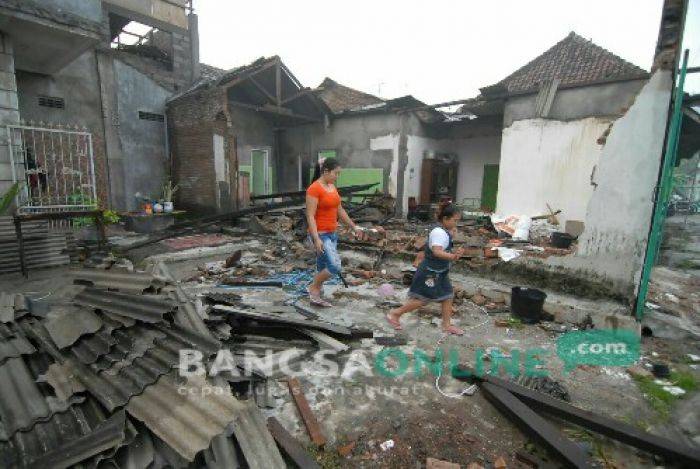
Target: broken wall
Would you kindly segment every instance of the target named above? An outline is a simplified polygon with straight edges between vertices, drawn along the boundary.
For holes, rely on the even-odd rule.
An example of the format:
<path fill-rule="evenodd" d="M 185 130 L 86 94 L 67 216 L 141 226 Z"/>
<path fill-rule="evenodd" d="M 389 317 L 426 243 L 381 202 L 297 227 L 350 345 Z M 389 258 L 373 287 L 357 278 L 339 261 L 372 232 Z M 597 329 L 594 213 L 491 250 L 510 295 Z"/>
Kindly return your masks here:
<path fill-rule="evenodd" d="M 317 160 L 318 153 L 322 151 L 334 150 L 344 168 L 380 168 L 383 172 L 384 192 L 396 198 L 402 189 L 403 182 L 399 186 L 399 174 L 401 170 L 400 147 L 400 138 L 402 131 L 402 116 L 392 113 L 377 113 L 342 116 L 333 119 L 328 126 L 321 124 L 304 125 L 287 129 L 280 135 L 280 150 L 285 170 L 280 172 L 280 190 L 297 190 L 299 182 L 298 173 L 298 156 L 302 155 L 303 172 L 309 172 Z M 414 116 L 405 115 L 407 132 L 420 133 L 420 126 Z M 402 154 L 405 166 L 407 156 L 404 148 Z"/>
<path fill-rule="evenodd" d="M 241 172 L 249 171 L 251 163 L 251 153 L 256 150 L 268 151 L 273 185 L 277 172 L 277 158 L 275 150 L 275 130 L 270 121 L 257 111 L 230 105 L 227 110 L 224 105 L 224 92 L 219 86 L 199 90 L 170 101 L 167 106 L 167 111 L 171 149 L 172 178 L 181 187 L 175 198 L 176 207 L 198 213 L 228 212 L 236 206 L 238 179 Z"/>
<path fill-rule="evenodd" d="M 563 210 L 559 218 L 563 226 L 566 220 L 583 220 L 594 188 L 591 181 L 599 161 L 606 131 L 611 123 L 626 111 L 646 80 L 629 81 L 563 89 L 557 92 L 550 108 L 543 116 L 538 116 L 536 109 L 537 94 L 509 98 L 505 106 L 496 213 L 503 215 L 524 215 L 533 216 L 547 213 L 547 204 L 555 210 Z"/>
<path fill-rule="evenodd" d="M 607 281 L 621 292 L 630 295 L 635 294 L 642 268 L 654 202 L 654 193 L 658 178 L 673 83 L 671 70 L 657 70 L 643 87 L 633 104 L 625 114 L 614 123 L 600 157 L 600 163 L 594 179 L 596 187 L 592 195 L 586 212 L 585 229 L 578 243 L 578 250 L 574 256 L 547 260 L 548 264 L 558 268 L 563 266 L 583 274 Z"/>
<path fill-rule="evenodd" d="M 547 203 L 554 210 L 561 209 L 562 213 L 558 216 L 562 228 L 567 220 L 583 220 L 586 215 L 587 206 L 594 189 L 591 181 L 603 147 L 598 141 L 610 125 L 611 120 L 604 118 L 588 118 L 567 122 L 543 119 L 528 119 L 518 121 L 504 130 L 501 150 L 497 210 L 500 215 L 523 215 L 533 216 L 547 213 Z"/>

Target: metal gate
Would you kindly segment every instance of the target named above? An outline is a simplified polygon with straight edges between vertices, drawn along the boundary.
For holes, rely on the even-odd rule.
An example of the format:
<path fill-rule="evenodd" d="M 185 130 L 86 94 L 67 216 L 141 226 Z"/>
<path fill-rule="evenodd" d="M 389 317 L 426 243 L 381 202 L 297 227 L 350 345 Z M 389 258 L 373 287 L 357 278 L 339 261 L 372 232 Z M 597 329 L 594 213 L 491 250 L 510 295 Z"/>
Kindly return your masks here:
<path fill-rule="evenodd" d="M 10 148 L 10 154 L 13 182 L 24 181 L 23 189 L 18 196 L 17 205 L 19 212 L 28 213 L 69 210 L 93 210 L 97 204 L 92 137 L 91 133 L 76 126 L 72 129 L 68 126 L 34 126 L 30 121 L 29 125 L 18 125 L 6 126 L 7 138 Z"/>

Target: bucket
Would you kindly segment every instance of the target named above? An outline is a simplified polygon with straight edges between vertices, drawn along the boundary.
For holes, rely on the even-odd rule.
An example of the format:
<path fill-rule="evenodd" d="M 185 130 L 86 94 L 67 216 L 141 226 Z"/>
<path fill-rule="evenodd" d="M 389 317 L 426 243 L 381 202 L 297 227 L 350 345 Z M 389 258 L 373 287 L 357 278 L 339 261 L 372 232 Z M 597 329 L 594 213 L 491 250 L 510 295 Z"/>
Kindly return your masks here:
<path fill-rule="evenodd" d="M 518 318 L 524 323 L 535 323 L 539 322 L 542 316 L 543 306 L 545 300 L 547 296 L 543 291 L 531 288 L 513 287 L 511 291 L 511 311 L 514 316 Z"/>
<path fill-rule="evenodd" d="M 571 235 L 567 233 L 563 232 L 554 232 L 551 236 L 551 242 L 555 247 L 565 249 L 569 248 L 575 238 Z"/>

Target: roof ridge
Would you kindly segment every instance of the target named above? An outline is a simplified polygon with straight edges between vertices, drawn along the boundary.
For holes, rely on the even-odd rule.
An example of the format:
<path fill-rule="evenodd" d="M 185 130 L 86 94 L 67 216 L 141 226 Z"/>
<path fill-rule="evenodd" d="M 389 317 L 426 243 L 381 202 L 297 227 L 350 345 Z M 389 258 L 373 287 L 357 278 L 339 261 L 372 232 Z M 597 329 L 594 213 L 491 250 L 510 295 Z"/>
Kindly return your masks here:
<path fill-rule="evenodd" d="M 647 75 L 647 71 L 571 30 L 569 34 L 549 48 L 495 84 L 482 88 L 482 92 L 492 87 L 505 88 L 508 92 L 525 91 L 536 88 L 539 83 L 549 79 L 558 78 L 570 85 L 581 85 L 614 77 L 625 79 L 643 78 Z"/>

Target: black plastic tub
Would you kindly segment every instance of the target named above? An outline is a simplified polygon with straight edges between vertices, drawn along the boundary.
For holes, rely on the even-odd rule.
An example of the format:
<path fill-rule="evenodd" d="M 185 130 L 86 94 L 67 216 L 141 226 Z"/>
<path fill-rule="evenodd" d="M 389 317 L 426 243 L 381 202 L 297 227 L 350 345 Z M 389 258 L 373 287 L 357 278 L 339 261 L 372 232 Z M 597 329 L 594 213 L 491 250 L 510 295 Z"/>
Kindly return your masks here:
<path fill-rule="evenodd" d="M 571 235 L 567 233 L 563 232 L 554 232 L 551 236 L 551 241 L 554 246 L 558 248 L 566 249 L 570 247 L 575 238 Z"/>
<path fill-rule="evenodd" d="M 513 287 L 511 291 L 511 311 L 513 315 L 518 318 L 524 323 L 530 324 L 539 322 L 542 318 L 543 306 L 547 296 L 545 292 L 533 288 Z"/>

